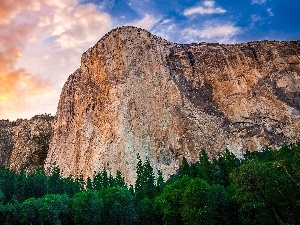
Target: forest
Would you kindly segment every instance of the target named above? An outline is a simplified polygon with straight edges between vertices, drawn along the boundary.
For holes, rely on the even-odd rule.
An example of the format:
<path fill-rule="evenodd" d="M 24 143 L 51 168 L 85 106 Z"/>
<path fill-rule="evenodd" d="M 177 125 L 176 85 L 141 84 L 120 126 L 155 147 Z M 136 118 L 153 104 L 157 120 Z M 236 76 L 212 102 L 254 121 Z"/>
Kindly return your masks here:
<path fill-rule="evenodd" d="M 73 178 L 62 178 L 58 169 L 54 169 L 50 175 L 46 175 L 42 169 L 38 169 L 34 173 L 26 174 L 23 170 L 15 172 L 5 168 L 0 168 L 0 224 L 186 224 L 190 225 L 197 224 L 211 225 L 220 224 L 265 225 L 270 224 L 300 224 L 300 142 L 289 145 L 285 145 L 278 149 L 274 150 L 268 147 L 259 152 L 246 152 L 242 160 L 237 158 L 228 149 L 214 159 L 210 159 L 204 150 L 199 151 L 199 162 L 191 164 L 183 157 L 179 170 L 167 180 L 163 180 L 161 172 L 154 174 L 151 163 L 147 158 L 144 162 L 138 157 L 138 163 L 136 167 L 137 178 L 134 186 L 126 184 L 120 172 L 113 176 L 104 170 L 94 175 L 93 179 Z"/>

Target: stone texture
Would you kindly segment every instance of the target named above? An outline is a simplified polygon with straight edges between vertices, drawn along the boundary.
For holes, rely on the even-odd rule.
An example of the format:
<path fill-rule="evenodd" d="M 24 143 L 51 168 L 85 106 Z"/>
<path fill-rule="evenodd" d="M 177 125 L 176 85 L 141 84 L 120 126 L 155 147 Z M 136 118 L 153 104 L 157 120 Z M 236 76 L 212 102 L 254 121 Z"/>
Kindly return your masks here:
<path fill-rule="evenodd" d="M 184 155 L 191 163 L 197 161 L 200 149 L 205 148 L 211 157 L 227 148 L 240 157 L 247 148 L 251 151 L 261 149 L 268 145 L 276 147 L 284 143 L 290 143 L 300 138 L 300 41 L 283 42 L 267 41 L 230 45 L 205 43 L 184 45 L 169 42 L 151 34 L 144 30 L 132 27 L 124 27 L 113 30 L 103 37 L 97 44 L 82 55 L 80 68 L 69 77 L 62 90 L 55 122 L 53 126 L 54 131 L 45 165 L 48 172 L 57 165 L 65 176 L 82 174 L 87 177 L 104 168 L 115 174 L 117 170 L 121 171 L 128 183 L 134 183 L 138 153 L 143 160 L 148 156 L 155 170 L 161 170 L 166 178 L 176 171 Z"/>
<path fill-rule="evenodd" d="M 44 162 L 48 152 L 49 147 L 49 143 L 52 136 L 52 124 L 54 117 L 46 115 L 38 115 L 28 120 L 18 119 L 17 121 L 11 122 L 7 120 L 0 120 L 0 166 L 9 167 L 13 170 L 18 171 L 23 168 L 24 168 L 26 172 L 30 172 L 34 170 L 38 167 L 43 167 Z"/>
<path fill-rule="evenodd" d="M 10 158 L 12 153 L 13 145 L 13 129 L 15 125 L 15 123 L 11 122 L 8 120 L 0 120 L 0 166 L 3 167 L 9 167 L 10 163 Z"/>

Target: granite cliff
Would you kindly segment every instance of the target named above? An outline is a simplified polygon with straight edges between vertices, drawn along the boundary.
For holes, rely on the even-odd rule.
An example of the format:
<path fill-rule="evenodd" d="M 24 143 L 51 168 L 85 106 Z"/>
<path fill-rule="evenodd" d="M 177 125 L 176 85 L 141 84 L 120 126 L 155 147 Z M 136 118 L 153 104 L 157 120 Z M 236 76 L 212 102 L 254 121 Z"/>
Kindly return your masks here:
<path fill-rule="evenodd" d="M 18 119 L 17 121 L 11 122 L 7 120 L 0 120 L 0 166 L 9 167 L 13 170 L 18 171 L 23 168 L 28 172 L 32 171 L 39 167 L 43 167 L 44 162 L 48 152 L 49 144 L 50 140 L 52 136 L 52 124 L 54 117 L 47 115 L 38 115 L 28 120 L 24 119 Z"/>
<path fill-rule="evenodd" d="M 120 170 L 130 184 L 135 181 L 135 170 L 138 153 L 142 159 L 149 158 L 155 170 L 161 170 L 166 177 L 177 169 L 184 155 L 190 162 L 197 161 L 200 148 L 206 149 L 210 156 L 214 156 L 226 148 L 240 156 L 246 150 L 259 150 L 268 145 L 276 147 L 284 143 L 290 143 L 300 138 L 300 41 L 279 42 L 275 41 L 252 42 L 240 44 L 212 44 L 204 43 L 183 45 L 169 42 L 151 34 L 145 30 L 132 27 L 121 27 L 113 30 L 103 37 L 97 44 L 82 55 L 80 68 L 69 77 L 62 91 L 53 128 L 53 134 L 44 166 L 48 172 L 57 165 L 65 176 L 82 174 L 87 177 L 104 168 L 113 173 Z M 19 168 L 15 164 L 11 163 L 11 168 Z M 11 141 L 7 139 L 7 146 L 11 146 Z M 8 162 L 8 158 L 3 158 L 2 161 Z M 14 160 L 13 153 L 10 160 Z M 4 132 L 10 133 L 9 129 Z"/>

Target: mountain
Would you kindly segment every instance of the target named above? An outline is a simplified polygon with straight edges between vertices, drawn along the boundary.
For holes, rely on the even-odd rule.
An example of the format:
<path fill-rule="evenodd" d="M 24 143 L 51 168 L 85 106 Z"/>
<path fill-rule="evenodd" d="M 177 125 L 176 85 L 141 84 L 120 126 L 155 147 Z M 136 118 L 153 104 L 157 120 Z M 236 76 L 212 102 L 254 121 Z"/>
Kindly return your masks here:
<path fill-rule="evenodd" d="M 44 162 L 44 167 L 48 171 L 57 166 L 65 176 L 82 174 L 87 177 L 105 168 L 114 174 L 119 169 L 129 183 L 134 183 L 137 154 L 144 160 L 148 157 L 155 171 L 161 170 L 165 178 L 175 172 L 184 156 L 190 163 L 198 160 L 199 151 L 203 148 L 213 157 L 227 148 L 240 157 L 247 150 L 253 151 L 262 149 L 266 146 L 276 147 L 285 143 L 290 143 L 300 139 L 300 41 L 262 41 L 237 44 L 214 44 L 210 43 L 188 44 L 176 44 L 155 36 L 145 30 L 133 27 L 122 27 L 113 30 L 104 36 L 98 43 L 83 54 L 81 60 L 81 66 L 69 77 L 62 90 L 55 119 L 52 124 L 52 134 L 47 156 Z"/>
<path fill-rule="evenodd" d="M 23 119 L 18 119 L 17 121 L 11 122 L 7 120 L 0 120 L 0 166 L 9 167 L 13 170 L 18 171 L 23 168 L 28 172 L 33 171 L 39 167 L 43 167 L 44 162 L 46 158 L 48 151 L 53 129 L 52 124 L 54 120 L 54 116 L 44 115 L 37 115 L 29 120 Z"/>
<path fill-rule="evenodd" d="M 161 170 L 166 177 L 177 169 L 184 155 L 191 162 L 197 161 L 200 149 L 204 148 L 212 157 L 227 148 L 240 157 L 246 149 L 258 150 L 270 145 L 274 147 L 297 140 L 300 136 L 300 41 L 285 42 L 267 41 L 228 45 L 203 43 L 183 45 L 169 42 L 151 34 L 145 30 L 132 27 L 121 27 L 113 30 L 103 37 L 97 44 L 82 55 L 80 68 L 69 77 L 62 90 L 54 125 L 54 131 L 45 165 L 47 171 L 57 165 L 64 175 L 77 175 L 92 176 L 94 172 L 105 168 L 113 173 L 120 170 L 130 184 L 134 181 L 138 153 L 142 159 L 149 158 L 155 170 Z"/>

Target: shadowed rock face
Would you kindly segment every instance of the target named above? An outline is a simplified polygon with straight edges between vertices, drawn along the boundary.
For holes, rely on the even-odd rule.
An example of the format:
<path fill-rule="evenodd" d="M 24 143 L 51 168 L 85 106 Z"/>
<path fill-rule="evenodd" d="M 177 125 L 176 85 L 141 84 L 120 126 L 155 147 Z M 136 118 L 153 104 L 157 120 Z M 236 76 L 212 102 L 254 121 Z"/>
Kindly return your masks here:
<path fill-rule="evenodd" d="M 49 147 L 49 143 L 52 135 L 52 125 L 53 117 L 46 115 L 39 115 L 35 116 L 29 120 L 25 120 L 19 119 L 14 122 L 10 122 L 7 120 L 0 120 L 0 166 L 12 168 L 11 169 L 19 172 L 22 168 L 26 170 L 24 171 L 30 172 L 34 171 L 37 167 L 43 167 L 44 162 L 48 152 Z"/>
<path fill-rule="evenodd" d="M 181 45 L 169 42 L 153 35 L 144 30 L 131 27 L 122 27 L 114 30 L 107 34 L 93 47 L 83 54 L 80 68 L 69 77 L 63 88 L 58 106 L 53 135 L 44 168 L 48 170 L 58 165 L 65 176 L 82 174 L 86 177 L 105 168 L 114 174 L 119 169 L 125 177 L 127 182 L 133 183 L 135 179 L 135 170 L 138 153 L 142 159 L 149 158 L 155 170 L 161 170 L 165 177 L 176 171 L 184 155 L 190 162 L 197 161 L 200 148 L 205 148 L 212 157 L 227 148 L 239 156 L 246 150 L 259 150 L 268 145 L 275 147 L 285 143 L 292 142 L 300 138 L 300 42 L 272 42 L 266 41 L 232 45 L 200 43 L 202 44 Z"/>
<path fill-rule="evenodd" d="M 12 153 L 13 145 L 13 129 L 14 125 L 13 123 L 8 121 L 9 120 L 0 120 L 0 166 L 5 167 L 9 167 L 10 159 Z"/>

